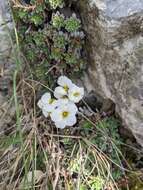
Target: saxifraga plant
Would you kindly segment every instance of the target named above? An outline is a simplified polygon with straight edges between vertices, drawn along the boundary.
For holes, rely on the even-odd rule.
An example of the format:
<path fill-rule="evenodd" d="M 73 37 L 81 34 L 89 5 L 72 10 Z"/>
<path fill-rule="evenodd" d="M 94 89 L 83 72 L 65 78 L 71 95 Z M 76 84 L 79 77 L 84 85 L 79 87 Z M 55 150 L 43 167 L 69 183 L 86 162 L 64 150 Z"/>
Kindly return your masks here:
<path fill-rule="evenodd" d="M 75 13 L 68 17 L 67 17 L 58 11 L 54 10 L 64 5 L 64 1 L 60 0 L 43 1 L 43 3 L 38 3 L 34 0 L 30 3 L 37 6 L 35 8 L 30 10 L 20 8 L 13 8 L 14 13 L 17 25 L 18 25 L 18 32 L 20 39 L 20 43 L 25 55 L 27 59 L 31 64 L 32 70 L 36 71 L 34 74 L 37 79 L 42 77 L 42 81 L 46 76 L 44 70 L 46 71 L 56 64 L 56 69 L 62 70 L 69 75 L 76 76 L 77 73 L 81 73 L 85 66 L 84 60 L 82 54 L 83 50 L 84 38 L 84 34 L 81 30 L 81 24 L 80 20 L 76 17 Z M 50 14 L 51 16 L 47 15 Z"/>
<path fill-rule="evenodd" d="M 49 0 L 50 5 L 52 9 L 54 9 L 59 8 L 57 7 L 63 8 L 64 4 L 64 0 Z"/>

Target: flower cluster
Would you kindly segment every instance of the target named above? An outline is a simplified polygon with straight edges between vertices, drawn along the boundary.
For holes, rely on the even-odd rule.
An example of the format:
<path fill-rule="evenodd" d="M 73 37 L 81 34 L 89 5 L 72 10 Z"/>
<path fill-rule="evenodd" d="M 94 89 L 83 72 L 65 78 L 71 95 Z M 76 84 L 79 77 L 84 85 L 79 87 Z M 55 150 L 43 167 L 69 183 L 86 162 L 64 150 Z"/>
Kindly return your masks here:
<path fill-rule="evenodd" d="M 84 94 L 84 88 L 76 86 L 77 85 L 73 84 L 71 80 L 65 76 L 60 76 L 57 82 L 59 86 L 55 88 L 54 93 L 54 97 L 56 98 L 52 98 L 50 93 L 45 93 L 38 102 L 38 105 L 40 109 L 41 109 L 44 116 L 46 117 L 50 116 L 52 120 L 55 124 L 57 128 L 61 128 L 62 129 L 66 127 L 67 126 L 72 126 L 77 122 L 76 115 L 78 111 L 78 109 L 75 103 L 77 103 L 83 98 Z"/>

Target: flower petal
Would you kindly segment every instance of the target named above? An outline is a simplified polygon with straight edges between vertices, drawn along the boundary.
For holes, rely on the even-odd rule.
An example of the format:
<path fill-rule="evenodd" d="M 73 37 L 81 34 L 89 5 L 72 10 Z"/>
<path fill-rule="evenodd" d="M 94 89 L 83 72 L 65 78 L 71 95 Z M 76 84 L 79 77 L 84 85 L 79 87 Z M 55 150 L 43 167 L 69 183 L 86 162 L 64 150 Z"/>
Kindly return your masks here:
<path fill-rule="evenodd" d="M 69 104 L 68 102 L 67 107 L 71 110 L 69 111 L 75 114 L 78 112 L 78 108 L 77 107 L 73 102 L 69 101 Z"/>
<path fill-rule="evenodd" d="M 67 86 L 68 88 L 74 84 L 72 82 L 68 77 L 64 76 L 60 76 L 58 79 L 57 83 L 61 86 L 64 86 L 62 87 Z"/>
<path fill-rule="evenodd" d="M 73 113 L 72 115 L 69 115 L 71 116 L 66 119 L 66 125 L 69 126 L 73 126 L 77 121 L 76 117 Z"/>
<path fill-rule="evenodd" d="M 37 104 L 38 106 L 38 107 L 42 109 L 43 105 L 43 102 L 40 100 L 42 99 L 40 99 Z"/>
<path fill-rule="evenodd" d="M 62 120 L 61 113 L 61 109 L 57 109 L 59 108 L 55 109 L 51 114 L 51 117 L 52 121 L 57 122 L 61 122 Z"/>
<path fill-rule="evenodd" d="M 60 87 L 56 87 L 54 91 L 54 96 L 59 99 L 60 98 L 65 97 L 63 96 L 67 95 L 67 93 L 65 89 L 63 87 L 59 86 Z"/>
<path fill-rule="evenodd" d="M 47 118 L 49 116 L 49 112 L 48 112 L 44 109 L 42 109 L 42 111 L 43 115 Z"/>
<path fill-rule="evenodd" d="M 64 106 L 69 103 L 69 99 L 67 98 L 61 98 L 57 100 L 56 106 L 59 107 Z"/>
<path fill-rule="evenodd" d="M 55 122 L 56 127 L 62 129 L 66 127 L 66 123 L 62 121 L 63 122 Z"/>
<path fill-rule="evenodd" d="M 69 89 L 69 95 L 68 96 L 70 100 L 76 103 L 77 103 L 83 98 L 84 94 L 84 88 L 81 87 L 81 88 L 75 85 L 73 87 Z"/>
<path fill-rule="evenodd" d="M 52 104 L 45 104 L 42 109 L 43 109 L 48 112 L 52 112 L 55 108 Z"/>
<path fill-rule="evenodd" d="M 51 94 L 47 92 L 48 93 L 46 93 L 41 97 L 41 101 L 44 103 L 49 101 L 51 98 Z"/>

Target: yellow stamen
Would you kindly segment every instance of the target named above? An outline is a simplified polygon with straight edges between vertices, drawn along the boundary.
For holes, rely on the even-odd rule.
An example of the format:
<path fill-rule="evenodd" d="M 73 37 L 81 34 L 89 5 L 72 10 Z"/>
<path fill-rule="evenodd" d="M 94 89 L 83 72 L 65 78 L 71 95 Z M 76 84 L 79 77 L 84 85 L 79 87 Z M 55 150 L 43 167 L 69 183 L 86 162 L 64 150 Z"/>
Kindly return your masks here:
<path fill-rule="evenodd" d="M 64 88 L 67 93 L 69 89 L 67 85 L 66 85 L 62 88 Z"/>
<path fill-rule="evenodd" d="M 50 99 L 49 102 L 49 104 L 52 104 L 55 100 L 54 99 Z"/>
<path fill-rule="evenodd" d="M 62 114 L 63 119 L 64 118 L 68 117 L 69 113 L 70 112 L 64 111 Z"/>
<path fill-rule="evenodd" d="M 80 96 L 80 93 L 79 92 L 76 92 L 72 95 L 76 97 Z"/>

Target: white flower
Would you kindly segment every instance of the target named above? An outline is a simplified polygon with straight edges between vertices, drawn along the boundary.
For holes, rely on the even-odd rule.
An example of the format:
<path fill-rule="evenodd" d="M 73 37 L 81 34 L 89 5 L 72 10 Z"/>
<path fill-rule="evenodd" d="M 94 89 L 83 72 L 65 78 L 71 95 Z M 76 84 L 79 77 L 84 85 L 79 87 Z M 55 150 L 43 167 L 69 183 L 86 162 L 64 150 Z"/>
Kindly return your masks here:
<path fill-rule="evenodd" d="M 69 101 L 66 105 L 65 103 L 66 106 L 70 106 L 69 107 L 72 111 L 73 112 L 76 114 L 78 112 L 78 108 L 77 107 L 73 102 Z"/>
<path fill-rule="evenodd" d="M 50 112 L 46 111 L 43 107 L 42 111 L 43 115 L 47 118 L 50 114 Z"/>
<path fill-rule="evenodd" d="M 60 86 L 59 86 L 57 87 L 56 87 L 54 91 L 54 95 L 57 99 L 62 98 L 64 98 L 67 94 L 67 90 L 64 88 Z"/>
<path fill-rule="evenodd" d="M 54 110 L 57 106 L 57 100 L 51 98 L 51 94 L 49 93 L 45 93 L 38 102 L 37 105 L 40 106 L 38 107 L 42 109 L 42 112 L 45 117 L 48 117 L 51 112 L 54 111 Z"/>
<path fill-rule="evenodd" d="M 58 79 L 57 83 L 61 86 L 68 92 L 69 88 L 71 88 L 73 85 L 72 81 L 68 78 L 65 76 L 60 76 Z"/>
<path fill-rule="evenodd" d="M 62 99 L 58 99 L 56 104 L 56 108 L 58 108 L 64 106 L 68 106 L 72 109 L 71 110 L 75 112 L 75 115 L 78 111 L 78 109 L 75 103 L 71 102 L 68 98 L 64 98 Z"/>
<path fill-rule="evenodd" d="M 81 87 L 81 88 L 75 85 L 73 87 L 69 89 L 69 93 L 68 98 L 69 96 L 70 101 L 72 101 L 76 103 L 77 103 L 83 98 L 84 94 L 84 88 Z"/>
<path fill-rule="evenodd" d="M 77 108 L 75 104 L 73 103 L 68 103 L 65 105 L 61 106 L 56 109 L 51 114 L 51 119 L 54 121 L 57 128 L 61 128 L 62 129 L 66 127 L 67 126 L 72 126 L 76 123 L 77 119 L 76 121 L 76 116 L 75 116 L 77 112 L 78 109 Z"/>
<path fill-rule="evenodd" d="M 45 102 L 49 100 L 50 98 L 51 100 L 51 96 L 50 93 L 45 93 L 38 102 L 38 104 L 37 102 L 38 107 L 42 109 L 45 104 Z"/>
<path fill-rule="evenodd" d="M 71 80 L 65 76 L 60 76 L 57 82 L 60 85 L 54 89 L 54 96 L 58 99 L 54 99 L 52 98 L 50 93 L 45 93 L 38 102 L 37 105 L 41 108 L 42 112 L 45 117 L 51 116 L 52 121 L 54 122 L 57 128 L 61 128 L 62 129 L 66 127 L 67 126 L 72 126 L 77 122 L 76 115 L 78 111 L 78 107 L 74 104 L 77 103 L 83 98 L 84 94 L 84 88 L 79 87 L 74 84 L 73 84 Z"/>
<path fill-rule="evenodd" d="M 64 98 L 61 98 L 57 100 L 57 107 L 59 107 L 67 104 L 70 103 L 68 97 Z"/>

